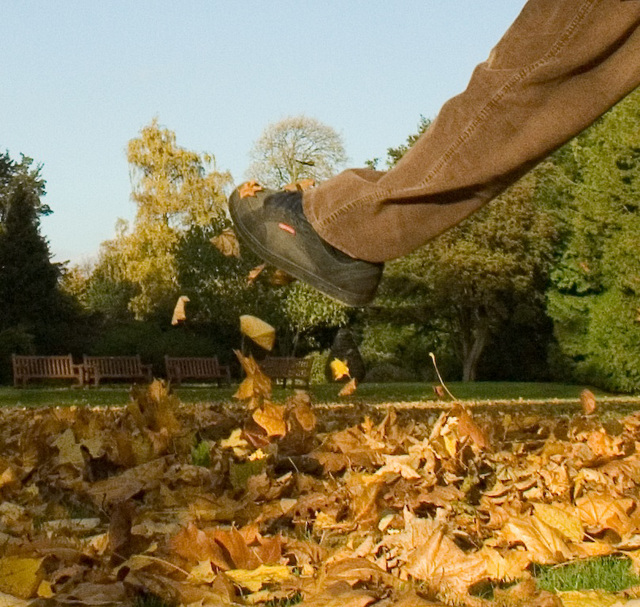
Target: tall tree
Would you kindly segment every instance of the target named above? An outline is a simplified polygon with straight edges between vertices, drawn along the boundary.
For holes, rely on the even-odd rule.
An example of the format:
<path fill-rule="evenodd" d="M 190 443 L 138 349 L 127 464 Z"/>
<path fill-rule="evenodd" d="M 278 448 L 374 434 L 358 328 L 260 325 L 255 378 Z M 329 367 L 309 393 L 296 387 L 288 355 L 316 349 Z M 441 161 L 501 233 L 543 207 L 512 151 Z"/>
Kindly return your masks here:
<path fill-rule="evenodd" d="M 102 251 L 102 263 L 113 266 L 117 262 L 120 281 L 134 286 L 136 293 L 129 300 L 129 308 L 137 319 L 145 318 L 155 309 L 173 299 L 178 289 L 175 259 L 175 250 L 182 235 L 193 226 L 203 226 L 225 211 L 226 198 L 224 189 L 230 182 L 230 174 L 216 171 L 213 157 L 209 154 L 198 154 L 177 145 L 175 133 L 158 125 L 154 119 L 151 124 L 141 130 L 140 137 L 130 140 L 126 154 L 130 164 L 133 188 L 132 199 L 137 205 L 136 217 L 132 227 L 122 223 L 116 240 L 105 245 Z M 113 276 L 113 271 L 101 273 Z"/>
<path fill-rule="evenodd" d="M 557 152 L 544 166 L 546 172 L 539 198 L 557 213 L 563 223 L 562 253 L 551 274 L 553 287 L 548 294 L 548 310 L 554 321 L 556 337 L 565 362 L 580 381 L 589 381 L 610 389 L 630 391 L 640 388 L 640 259 L 638 249 L 640 237 L 640 91 L 636 91 L 620 103 L 589 129 Z"/>
<path fill-rule="evenodd" d="M 324 180 L 334 175 L 345 165 L 347 158 L 342 139 L 334 129 L 313 118 L 302 116 L 286 118 L 267 127 L 255 144 L 251 152 L 252 163 L 248 170 L 248 177 L 256 180 L 266 186 L 276 189 L 303 179 Z"/>

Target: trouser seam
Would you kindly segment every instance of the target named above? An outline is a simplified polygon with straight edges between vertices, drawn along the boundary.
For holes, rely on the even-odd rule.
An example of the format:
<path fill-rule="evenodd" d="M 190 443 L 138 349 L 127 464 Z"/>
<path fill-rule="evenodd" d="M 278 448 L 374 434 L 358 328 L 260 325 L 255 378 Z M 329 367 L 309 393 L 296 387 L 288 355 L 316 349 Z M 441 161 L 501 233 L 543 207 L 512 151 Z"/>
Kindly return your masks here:
<path fill-rule="evenodd" d="M 419 191 L 448 165 L 450 161 L 460 148 L 488 118 L 499 102 L 513 87 L 521 82 L 545 65 L 563 49 L 581 24 L 599 0 L 585 0 L 570 23 L 565 29 L 560 37 L 542 57 L 521 69 L 504 84 L 475 116 L 464 131 L 442 155 L 438 163 L 421 182 L 418 186 L 402 189 L 408 194 L 413 191 Z M 356 206 L 382 200 L 392 195 L 395 189 L 388 189 L 383 191 L 367 195 L 353 201 L 336 210 L 319 222 L 319 226 L 324 226 L 336 220 L 343 214 L 348 212 Z"/>

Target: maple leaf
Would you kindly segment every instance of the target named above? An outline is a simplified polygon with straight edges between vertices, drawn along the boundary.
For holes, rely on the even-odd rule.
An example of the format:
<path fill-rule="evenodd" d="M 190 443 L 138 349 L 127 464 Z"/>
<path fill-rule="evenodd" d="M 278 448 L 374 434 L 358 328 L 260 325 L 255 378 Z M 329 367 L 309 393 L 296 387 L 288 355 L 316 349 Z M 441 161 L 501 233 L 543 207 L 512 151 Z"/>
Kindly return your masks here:
<path fill-rule="evenodd" d="M 253 412 L 252 417 L 257 424 L 264 429 L 268 437 L 283 436 L 287 433 L 287 425 L 284 418 L 285 410 L 283 406 L 274 405 L 267 402 Z"/>
<path fill-rule="evenodd" d="M 210 242 L 224 255 L 228 257 L 240 257 L 240 249 L 237 237 L 234 231 L 230 228 L 226 228 L 218 235 L 210 239 Z"/>
<path fill-rule="evenodd" d="M 176 325 L 186 320 L 186 305 L 190 300 L 188 296 L 180 296 L 178 299 L 174 309 L 171 324 L 175 326 Z"/>
<path fill-rule="evenodd" d="M 238 189 L 239 196 L 241 199 L 255 196 L 256 193 L 265 189 L 259 184 L 255 181 L 248 181 L 241 185 Z"/>

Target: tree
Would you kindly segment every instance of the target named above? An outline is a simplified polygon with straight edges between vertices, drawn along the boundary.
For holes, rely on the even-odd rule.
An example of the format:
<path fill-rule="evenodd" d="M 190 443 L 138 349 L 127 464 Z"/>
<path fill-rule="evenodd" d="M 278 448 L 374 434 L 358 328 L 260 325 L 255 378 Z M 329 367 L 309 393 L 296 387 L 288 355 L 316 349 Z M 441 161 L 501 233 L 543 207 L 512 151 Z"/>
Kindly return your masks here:
<path fill-rule="evenodd" d="M 209 154 L 198 154 L 178 146 L 174 132 L 160 127 L 155 119 L 150 125 L 142 129 L 140 137 L 131 140 L 128 145 L 127 157 L 130 164 L 133 187 L 132 199 L 138 207 L 133 227 L 121 222 L 117 238 L 103 247 L 98 272 L 137 290 L 129 300 L 128 306 L 137 319 L 143 319 L 163 305 L 167 305 L 177 295 L 178 287 L 175 260 L 175 251 L 181 237 L 193 226 L 203 226 L 225 212 L 225 188 L 230 182 L 230 174 L 216 171 L 213 157 Z M 103 272 L 103 263 L 110 267 Z"/>
<path fill-rule="evenodd" d="M 552 216 L 537 206 L 534 199 L 537 177 L 533 172 L 476 214 L 410 255 L 387 264 L 379 298 L 381 308 L 373 322 L 391 322 L 399 327 L 414 324 L 422 328 L 414 334 L 420 338 L 429 333 L 435 351 L 442 347 L 445 359 L 451 358 L 448 353 L 452 348 L 460 362 L 463 381 L 476 380 L 481 356 L 506 325 L 527 326 L 538 331 L 545 321 L 544 306 L 544 290 L 553 255 L 556 230 Z M 417 134 L 407 137 L 406 144 L 388 150 L 387 166 L 393 166 L 429 126 L 430 121 L 422 117 Z M 546 352 L 542 351 L 538 355 L 546 359 Z"/>
<path fill-rule="evenodd" d="M 286 118 L 268 126 L 255 144 L 251 152 L 252 163 L 247 172 L 249 178 L 254 179 L 266 186 L 276 189 L 303 179 L 324 180 L 334 175 L 345 165 L 347 158 L 342 139 L 334 129 L 312 118 L 304 116 Z"/>
<path fill-rule="evenodd" d="M 547 294 L 549 314 L 554 320 L 555 333 L 562 356 L 557 363 L 565 363 L 577 379 L 617 390 L 631 391 L 640 388 L 640 259 L 638 248 L 640 234 L 640 91 L 636 91 L 578 137 L 558 151 L 544 166 L 544 180 L 539 195 L 541 202 L 555 211 L 562 223 L 561 254 L 551 273 L 552 287 Z"/>

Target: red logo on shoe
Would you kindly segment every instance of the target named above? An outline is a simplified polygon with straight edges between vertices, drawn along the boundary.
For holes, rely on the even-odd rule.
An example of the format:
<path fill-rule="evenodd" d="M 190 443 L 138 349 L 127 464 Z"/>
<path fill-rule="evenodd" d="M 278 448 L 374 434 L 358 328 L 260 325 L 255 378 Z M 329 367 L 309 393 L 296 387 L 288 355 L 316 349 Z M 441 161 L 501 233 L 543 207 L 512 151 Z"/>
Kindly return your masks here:
<path fill-rule="evenodd" d="M 297 234 L 296 233 L 296 229 L 291 226 L 287 224 L 280 222 L 278 225 L 279 228 L 293 235 Z"/>

